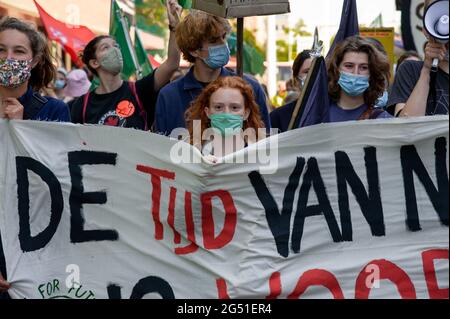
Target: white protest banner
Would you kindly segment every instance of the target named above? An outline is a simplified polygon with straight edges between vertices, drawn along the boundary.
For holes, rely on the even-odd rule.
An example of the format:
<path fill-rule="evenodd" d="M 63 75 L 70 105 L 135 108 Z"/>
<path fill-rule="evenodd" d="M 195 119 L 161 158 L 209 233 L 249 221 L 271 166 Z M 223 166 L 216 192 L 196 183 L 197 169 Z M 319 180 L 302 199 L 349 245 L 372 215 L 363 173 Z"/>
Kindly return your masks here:
<path fill-rule="evenodd" d="M 13 285 L 9 292 L 13 298 L 77 298 L 82 299 L 105 298 L 368 298 L 449 298 L 448 163 L 448 116 L 426 118 L 378 120 L 318 125 L 271 137 L 226 158 L 226 163 L 211 165 L 202 162 L 199 151 L 192 152 L 192 164 L 177 162 L 174 150 L 193 150 L 189 145 L 152 134 L 128 129 L 26 121 L 0 121 L 0 229 L 6 262 L 8 280 Z M 238 163 L 266 146 L 270 146 L 266 163 Z"/>

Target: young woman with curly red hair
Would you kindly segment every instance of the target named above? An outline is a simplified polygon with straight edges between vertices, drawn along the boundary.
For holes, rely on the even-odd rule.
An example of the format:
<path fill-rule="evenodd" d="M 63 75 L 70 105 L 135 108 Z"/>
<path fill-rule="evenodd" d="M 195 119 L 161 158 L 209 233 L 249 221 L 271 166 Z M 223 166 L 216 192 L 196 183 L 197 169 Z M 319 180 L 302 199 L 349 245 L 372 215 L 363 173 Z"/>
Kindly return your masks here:
<path fill-rule="evenodd" d="M 253 92 L 252 87 L 239 77 L 230 77 L 219 78 L 207 86 L 194 102 L 192 106 L 186 111 L 187 126 L 189 130 L 191 144 L 197 147 L 213 162 L 217 162 L 217 158 L 224 156 L 242 149 L 250 144 L 254 143 L 260 138 L 265 138 L 265 133 L 264 124 L 261 118 L 259 107 L 256 103 Z"/>

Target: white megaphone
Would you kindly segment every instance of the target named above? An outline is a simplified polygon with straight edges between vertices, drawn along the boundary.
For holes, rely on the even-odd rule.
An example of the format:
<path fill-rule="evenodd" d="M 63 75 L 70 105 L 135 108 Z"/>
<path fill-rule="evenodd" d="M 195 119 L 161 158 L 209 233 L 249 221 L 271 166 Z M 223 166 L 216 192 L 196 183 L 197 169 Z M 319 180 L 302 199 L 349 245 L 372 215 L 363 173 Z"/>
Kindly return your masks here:
<path fill-rule="evenodd" d="M 438 0 L 430 5 L 426 10 L 424 14 L 423 21 L 424 27 L 430 36 L 434 38 L 437 42 L 444 43 L 449 43 L 449 0 Z M 437 72 L 438 68 L 439 60 L 434 58 L 432 65 L 432 71 Z"/>

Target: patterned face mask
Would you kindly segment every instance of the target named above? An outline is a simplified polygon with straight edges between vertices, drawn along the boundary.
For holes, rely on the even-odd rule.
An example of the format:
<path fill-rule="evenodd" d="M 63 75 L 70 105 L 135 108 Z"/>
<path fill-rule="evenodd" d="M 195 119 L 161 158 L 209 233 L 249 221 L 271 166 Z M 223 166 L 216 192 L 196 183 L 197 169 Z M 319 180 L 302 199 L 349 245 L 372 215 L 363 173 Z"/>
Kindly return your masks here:
<path fill-rule="evenodd" d="M 27 60 L 5 59 L 0 59 L 0 86 L 12 88 L 16 88 L 23 84 L 30 78 L 31 74 L 32 67 L 31 66 L 32 60 Z"/>

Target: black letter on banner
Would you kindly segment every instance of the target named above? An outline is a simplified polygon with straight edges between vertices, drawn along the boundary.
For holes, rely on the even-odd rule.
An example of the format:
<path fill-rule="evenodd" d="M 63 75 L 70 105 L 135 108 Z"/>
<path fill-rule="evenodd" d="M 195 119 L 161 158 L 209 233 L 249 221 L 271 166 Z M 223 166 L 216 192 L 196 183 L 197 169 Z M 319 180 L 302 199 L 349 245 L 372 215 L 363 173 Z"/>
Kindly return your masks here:
<path fill-rule="evenodd" d="M 259 199 L 263 205 L 266 213 L 266 217 L 267 221 L 276 243 L 278 253 L 284 257 L 289 257 L 289 251 L 290 223 L 293 207 L 293 203 L 295 195 L 295 192 L 299 184 L 300 177 L 305 164 L 305 159 L 300 156 L 297 160 L 295 168 L 291 175 L 290 175 L 288 184 L 285 190 L 281 215 L 280 216 L 278 205 L 272 195 L 259 172 L 254 171 L 249 174 L 249 178 Z"/>
<path fill-rule="evenodd" d="M 140 280 L 133 289 L 130 299 L 142 299 L 142 297 L 149 293 L 157 293 L 161 295 L 163 299 L 175 299 L 174 293 L 169 283 L 161 278 L 151 276 Z"/>
<path fill-rule="evenodd" d="M 108 292 L 109 299 L 113 300 L 117 300 L 122 299 L 121 294 L 121 287 L 115 284 L 109 284 L 107 288 L 107 292 Z"/>
<path fill-rule="evenodd" d="M 64 201 L 60 184 L 55 175 L 45 166 L 39 162 L 31 158 L 25 157 L 16 157 L 17 182 L 18 200 L 19 226 L 19 240 L 21 248 L 24 252 L 30 252 L 38 250 L 46 246 L 55 234 L 61 219 L 64 205 Z M 39 176 L 48 185 L 51 200 L 50 223 L 41 233 L 33 237 L 31 236 L 30 213 L 29 211 L 30 207 L 29 190 L 28 169 Z"/>
<path fill-rule="evenodd" d="M 93 241 L 114 241 L 118 240 L 118 232 L 115 230 L 84 230 L 85 221 L 82 211 L 82 204 L 105 204 L 107 201 L 106 192 L 84 192 L 82 180 L 83 179 L 81 165 L 99 165 L 103 164 L 110 165 L 116 165 L 117 154 L 100 152 L 83 151 L 69 152 L 69 168 L 71 176 L 72 188 L 70 196 L 71 218 L 71 226 L 70 237 L 72 243 L 79 243 Z"/>
<path fill-rule="evenodd" d="M 347 183 L 349 184 L 356 199 L 366 220 L 370 226 L 372 235 L 375 236 L 385 236 L 385 229 L 382 204 L 380 190 L 378 168 L 376 153 L 376 148 L 372 147 L 368 147 L 364 149 L 365 153 L 365 161 L 368 185 L 369 190 L 367 195 L 364 185 L 356 173 L 348 156 L 345 152 L 335 152 L 339 205 L 341 220 L 343 241 L 353 241 L 351 214 L 349 207 L 349 201 L 347 189 Z"/>
<path fill-rule="evenodd" d="M 1 274 L 6 281 L 7 279 L 6 262 L 2 245 L 1 232 L 0 234 L 0 276 Z M 0 294 L 0 300 L 1 298 L 1 292 Z"/>
<path fill-rule="evenodd" d="M 295 216 L 292 237 L 292 248 L 295 253 L 300 253 L 301 241 L 303 233 L 305 217 L 316 216 L 323 214 L 326 220 L 334 242 L 342 242 L 342 236 L 338 224 L 333 212 L 318 165 L 316 158 L 310 158 L 307 164 L 307 168 L 300 191 L 298 202 L 297 211 Z M 319 203 L 318 205 L 308 206 L 307 207 L 309 194 L 312 185 L 315 192 Z"/>
<path fill-rule="evenodd" d="M 414 171 L 424 187 L 443 225 L 448 226 L 449 200 L 448 194 L 449 192 L 449 180 L 446 163 L 447 159 L 447 142 L 445 137 L 436 139 L 435 148 L 435 161 L 438 189 L 434 186 L 433 182 L 424 165 L 419 155 L 415 146 L 411 145 L 401 147 L 401 159 L 403 174 L 407 216 L 407 225 L 411 231 L 420 231 L 421 229 L 418 213 L 417 202 L 413 174 Z"/>
<path fill-rule="evenodd" d="M 158 293 L 164 299 L 176 299 L 172 288 L 168 282 L 163 279 L 158 277 L 151 276 L 141 279 L 134 287 L 130 299 L 142 299 L 146 295 L 150 293 Z M 110 284 L 107 288 L 109 299 L 121 299 L 121 287 L 114 284 Z"/>

